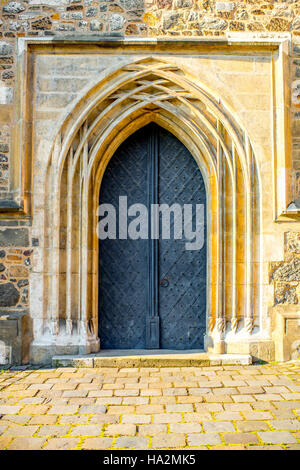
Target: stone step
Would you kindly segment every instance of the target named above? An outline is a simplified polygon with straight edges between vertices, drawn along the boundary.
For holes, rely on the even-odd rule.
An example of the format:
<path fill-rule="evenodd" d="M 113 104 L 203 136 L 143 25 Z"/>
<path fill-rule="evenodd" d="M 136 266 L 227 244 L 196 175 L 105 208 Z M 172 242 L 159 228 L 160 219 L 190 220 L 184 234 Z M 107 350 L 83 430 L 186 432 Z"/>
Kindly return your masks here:
<path fill-rule="evenodd" d="M 96 354 L 84 355 L 73 355 L 53 356 L 52 361 L 52 366 L 56 368 L 61 367 L 93 367 L 97 368 L 106 367 L 116 367 L 120 368 L 131 367 L 168 367 L 209 366 L 232 365 L 252 365 L 252 355 L 230 354 L 226 354 L 216 355 L 210 354 L 200 351 L 186 351 L 182 352 L 163 350 L 105 350 Z"/>

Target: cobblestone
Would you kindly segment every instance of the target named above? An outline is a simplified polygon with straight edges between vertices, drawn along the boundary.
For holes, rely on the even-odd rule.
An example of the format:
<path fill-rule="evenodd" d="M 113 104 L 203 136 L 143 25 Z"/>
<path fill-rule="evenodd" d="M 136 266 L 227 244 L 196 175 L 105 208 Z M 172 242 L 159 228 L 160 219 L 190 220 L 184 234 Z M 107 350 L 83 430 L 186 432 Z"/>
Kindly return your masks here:
<path fill-rule="evenodd" d="M 25 449 L 63 450 L 68 449 L 136 449 L 157 448 L 220 449 L 282 449 L 299 450 L 300 446 L 300 361 L 292 363 L 273 365 L 227 367 L 223 366 L 214 367 L 117 369 L 118 368 L 37 370 L 15 371 L 4 371 L 0 377 L 0 449 L 16 450 Z"/>

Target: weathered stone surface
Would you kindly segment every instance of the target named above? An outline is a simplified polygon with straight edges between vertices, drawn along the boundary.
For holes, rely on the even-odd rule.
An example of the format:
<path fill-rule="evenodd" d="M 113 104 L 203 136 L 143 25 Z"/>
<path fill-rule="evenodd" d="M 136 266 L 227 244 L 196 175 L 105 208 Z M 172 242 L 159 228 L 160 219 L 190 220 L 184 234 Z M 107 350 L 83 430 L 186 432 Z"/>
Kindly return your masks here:
<path fill-rule="evenodd" d="M 176 0 L 176 7 L 179 8 L 191 8 L 193 5 L 193 0 Z"/>
<path fill-rule="evenodd" d="M 28 268 L 27 268 L 24 266 L 17 265 L 15 266 L 11 266 L 9 269 L 9 276 L 14 278 L 18 278 L 22 277 L 23 278 L 28 276 Z"/>
<path fill-rule="evenodd" d="M 0 41 L 0 55 L 9 55 L 13 53 L 13 48 L 12 44 L 8 43 L 4 41 Z"/>
<path fill-rule="evenodd" d="M 300 20 L 299 16 L 297 17 L 296 17 L 292 24 L 291 29 L 294 31 L 299 31 L 300 29 Z"/>
<path fill-rule="evenodd" d="M 169 29 L 177 25 L 178 22 L 180 18 L 180 14 L 175 12 L 168 12 L 164 14 L 163 19 L 163 28 L 165 29 Z"/>
<path fill-rule="evenodd" d="M 218 2 L 217 0 L 216 5 L 216 10 L 233 11 L 235 7 L 235 3 L 233 2 Z"/>
<path fill-rule="evenodd" d="M 285 245 L 287 253 L 300 253 L 300 233 L 298 232 L 289 232 L 285 234 Z"/>
<path fill-rule="evenodd" d="M 19 292 L 12 283 L 3 283 L 5 284 L 0 284 L 0 307 L 12 307 L 16 305 L 18 303 L 20 295 Z"/>
<path fill-rule="evenodd" d="M 279 282 L 281 283 L 276 283 L 275 290 L 275 305 L 280 304 L 298 304 L 297 288 L 287 283 L 283 283 Z"/>
<path fill-rule="evenodd" d="M 14 76 L 14 72 L 12 71 L 7 71 L 3 73 L 2 76 L 3 80 L 8 80 L 13 78 Z"/>
<path fill-rule="evenodd" d="M 87 9 L 86 12 L 86 16 L 89 17 L 95 17 L 97 15 L 98 11 L 99 10 L 95 7 L 91 7 Z"/>
<path fill-rule="evenodd" d="M 9 151 L 9 147 L 8 144 L 6 144 L 0 143 L 0 152 L 7 153 Z"/>
<path fill-rule="evenodd" d="M 70 0 L 28 0 L 27 2 L 28 4 L 33 6 L 35 5 L 39 6 L 42 5 L 52 7 L 60 6 L 64 5 L 68 5 L 70 2 Z"/>
<path fill-rule="evenodd" d="M 102 31 L 103 29 L 103 25 L 100 21 L 96 20 L 92 20 L 94 21 L 91 21 L 90 26 L 90 30 L 93 31 Z"/>
<path fill-rule="evenodd" d="M 0 229 L 0 246 L 8 247 L 17 246 L 28 246 L 29 244 L 29 240 L 28 229 L 24 228 L 13 229 L 11 228 L 6 228 L 4 229 Z"/>
<path fill-rule="evenodd" d="M 200 27 L 201 28 L 205 30 L 210 30 L 221 31 L 226 29 L 228 24 L 227 21 L 221 19 L 206 17 L 204 17 L 202 21 L 201 21 L 199 25 Z"/>
<path fill-rule="evenodd" d="M 0 87 L 0 104 L 11 104 L 13 101 L 13 89 L 14 88 L 10 87 L 2 86 L 4 87 Z M 0 152 L 8 152 L 9 150 L 9 148 L 7 144 L 0 144 Z M 14 72 L 4 72 L 2 75 L 2 77 L 7 76 L 7 74 L 10 74 Z"/>
<path fill-rule="evenodd" d="M 52 24 L 51 20 L 47 17 L 44 17 L 44 18 L 36 20 L 31 23 L 31 26 L 33 30 L 47 30 L 51 29 Z"/>
<path fill-rule="evenodd" d="M 3 6 L 3 12 L 6 13 L 19 13 L 25 10 L 25 8 L 23 4 L 19 2 L 17 2 L 11 1 L 13 2 L 8 2 L 7 4 Z"/>
<path fill-rule="evenodd" d="M 245 24 L 241 22 L 237 21 L 230 21 L 229 26 L 230 31 L 244 31 L 245 29 Z"/>
<path fill-rule="evenodd" d="M 266 27 L 268 31 L 272 31 L 276 32 L 287 31 L 289 28 L 289 21 L 285 20 L 287 19 L 279 18 L 272 18 L 269 23 Z"/>
<path fill-rule="evenodd" d="M 271 275 L 271 281 L 300 281 L 300 257 L 295 257 L 297 258 L 293 258 L 290 262 L 284 263 L 273 271 Z"/>
<path fill-rule="evenodd" d="M 172 4 L 172 0 L 158 0 L 157 3 L 157 4 L 160 9 L 171 8 Z"/>
<path fill-rule="evenodd" d="M 112 14 L 110 18 L 110 27 L 111 31 L 118 31 L 122 29 L 126 21 L 124 17 L 124 16 L 121 15 L 116 13 L 114 14 Z"/>
<path fill-rule="evenodd" d="M 124 9 L 127 10 L 135 10 L 144 9 L 144 0 L 119 0 L 119 2 Z"/>

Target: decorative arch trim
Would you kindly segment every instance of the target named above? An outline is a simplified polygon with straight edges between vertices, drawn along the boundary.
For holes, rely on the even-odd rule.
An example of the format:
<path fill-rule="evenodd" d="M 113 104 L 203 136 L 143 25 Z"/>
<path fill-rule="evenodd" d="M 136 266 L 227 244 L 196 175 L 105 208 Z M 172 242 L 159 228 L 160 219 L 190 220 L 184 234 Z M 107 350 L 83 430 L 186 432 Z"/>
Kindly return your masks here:
<path fill-rule="evenodd" d="M 237 122 L 224 104 L 176 66 L 149 56 L 119 69 L 99 83 L 77 104 L 57 135 L 49 159 L 44 188 L 44 232 L 45 236 L 43 290 L 45 299 L 42 320 L 35 324 L 35 336 L 40 343 L 50 343 L 56 347 L 68 345 L 71 352 L 87 353 L 99 350 L 99 340 L 97 336 L 98 292 L 98 242 L 96 233 L 98 197 L 102 178 L 106 167 L 118 146 L 131 134 L 148 123 L 153 121 L 170 131 L 186 145 L 202 170 L 208 197 L 208 251 L 207 348 L 219 352 L 225 352 L 226 336 L 250 335 L 259 327 L 260 307 L 254 299 L 259 297 L 259 273 L 254 262 L 259 255 L 260 208 L 260 188 L 255 156 L 247 133 Z"/>

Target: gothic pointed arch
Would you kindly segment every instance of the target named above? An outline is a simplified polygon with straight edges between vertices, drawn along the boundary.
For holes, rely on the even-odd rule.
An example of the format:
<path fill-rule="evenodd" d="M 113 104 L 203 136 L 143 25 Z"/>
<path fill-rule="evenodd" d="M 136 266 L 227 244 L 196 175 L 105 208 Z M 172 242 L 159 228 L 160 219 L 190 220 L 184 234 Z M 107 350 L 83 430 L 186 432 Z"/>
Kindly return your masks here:
<path fill-rule="evenodd" d="M 45 235 L 43 288 L 45 301 L 38 337 L 55 336 L 56 345 L 66 343 L 80 352 L 98 351 L 97 320 L 98 246 L 95 227 L 97 222 L 96 211 L 101 180 L 108 162 L 118 147 L 129 135 L 152 121 L 170 131 L 186 145 L 201 169 L 205 182 L 208 198 L 208 257 L 207 348 L 213 346 L 215 351 L 223 352 L 227 335 L 252 335 L 259 327 L 260 311 L 259 268 L 254 261 L 259 258 L 260 208 L 260 186 L 255 156 L 248 134 L 220 98 L 214 95 L 176 65 L 149 56 L 117 69 L 96 85 L 76 104 L 59 131 L 49 157 L 48 168 L 44 183 L 45 205 L 44 230 Z"/>

